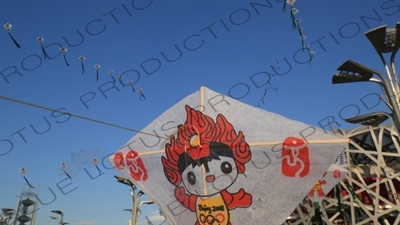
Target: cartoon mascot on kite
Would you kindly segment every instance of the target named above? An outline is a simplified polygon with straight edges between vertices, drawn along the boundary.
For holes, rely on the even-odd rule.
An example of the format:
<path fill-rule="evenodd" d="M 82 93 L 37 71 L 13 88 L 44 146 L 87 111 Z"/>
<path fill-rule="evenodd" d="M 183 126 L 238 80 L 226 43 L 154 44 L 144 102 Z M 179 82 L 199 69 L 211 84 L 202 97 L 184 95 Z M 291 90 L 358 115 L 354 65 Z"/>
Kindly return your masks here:
<path fill-rule="evenodd" d="M 230 220 L 230 211 L 238 207 L 246 208 L 252 204 L 252 194 L 246 193 L 242 187 L 235 193 L 231 193 L 227 190 L 236 181 L 238 174 L 245 172 L 245 165 L 251 158 L 251 153 L 249 145 L 245 141 L 245 137 L 240 130 L 237 134 L 233 127 L 223 115 L 219 114 L 214 123 L 213 119 L 199 111 L 195 110 L 186 105 L 187 119 L 184 125 L 179 125 L 176 137 L 171 136 L 170 142 L 165 145 L 165 150 L 166 156 L 161 158 L 166 177 L 175 187 L 174 194 L 177 200 L 185 207 L 196 213 L 197 219 L 194 225 L 231 225 Z"/>

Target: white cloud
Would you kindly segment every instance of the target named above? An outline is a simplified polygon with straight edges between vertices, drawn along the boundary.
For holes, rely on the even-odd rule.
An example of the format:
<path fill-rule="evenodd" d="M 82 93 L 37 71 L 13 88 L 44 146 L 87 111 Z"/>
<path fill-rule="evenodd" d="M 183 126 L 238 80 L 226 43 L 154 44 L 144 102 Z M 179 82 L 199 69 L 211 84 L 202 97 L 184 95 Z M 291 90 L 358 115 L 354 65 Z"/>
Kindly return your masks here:
<path fill-rule="evenodd" d="M 87 220 L 83 221 L 76 223 L 76 225 L 93 225 L 97 223 L 99 221 L 95 220 Z"/>
<path fill-rule="evenodd" d="M 159 211 L 158 210 L 156 211 L 151 212 L 151 215 L 147 215 L 148 219 L 154 224 L 156 225 L 159 224 L 165 220 L 165 218 L 164 217 L 160 215 Z M 142 222 L 138 223 L 138 225 L 148 225 L 148 222 L 144 215 L 140 217 L 140 219 L 141 221 L 145 220 L 147 222 Z M 165 222 L 164 224 L 166 224 Z"/>

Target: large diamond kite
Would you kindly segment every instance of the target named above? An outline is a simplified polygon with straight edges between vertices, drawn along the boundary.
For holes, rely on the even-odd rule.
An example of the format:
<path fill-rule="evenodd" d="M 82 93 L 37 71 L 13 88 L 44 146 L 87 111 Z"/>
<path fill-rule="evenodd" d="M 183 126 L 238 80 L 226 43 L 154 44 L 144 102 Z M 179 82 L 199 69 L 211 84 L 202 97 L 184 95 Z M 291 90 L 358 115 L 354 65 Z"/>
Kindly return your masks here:
<path fill-rule="evenodd" d="M 282 224 L 285 220 L 332 164 L 346 146 L 348 140 L 340 136 L 329 134 L 318 128 L 248 105 L 201 86 L 200 90 L 186 97 L 161 115 L 139 133 L 133 137 L 118 151 L 110 159 L 111 164 L 143 191 L 160 207 L 167 219 L 169 225 L 239 225 Z"/>

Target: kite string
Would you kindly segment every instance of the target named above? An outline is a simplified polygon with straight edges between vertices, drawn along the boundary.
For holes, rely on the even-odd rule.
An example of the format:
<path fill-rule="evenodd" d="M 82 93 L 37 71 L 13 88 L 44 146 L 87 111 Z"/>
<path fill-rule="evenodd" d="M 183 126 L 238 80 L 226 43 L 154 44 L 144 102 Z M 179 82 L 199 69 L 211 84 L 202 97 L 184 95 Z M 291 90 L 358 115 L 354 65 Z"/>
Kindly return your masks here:
<path fill-rule="evenodd" d="M 167 137 L 164 137 L 157 135 L 141 131 L 129 128 L 114 124 L 90 118 L 67 112 L 62 112 L 62 113 L 70 115 L 70 116 L 89 121 L 117 128 L 143 134 L 145 135 L 157 137 L 157 138 L 168 139 Z M 15 99 L 0 95 L 0 98 L 10 101 L 22 104 L 33 107 L 56 112 L 61 112 L 58 110 L 47 107 L 35 104 L 28 102 L 23 101 Z"/>

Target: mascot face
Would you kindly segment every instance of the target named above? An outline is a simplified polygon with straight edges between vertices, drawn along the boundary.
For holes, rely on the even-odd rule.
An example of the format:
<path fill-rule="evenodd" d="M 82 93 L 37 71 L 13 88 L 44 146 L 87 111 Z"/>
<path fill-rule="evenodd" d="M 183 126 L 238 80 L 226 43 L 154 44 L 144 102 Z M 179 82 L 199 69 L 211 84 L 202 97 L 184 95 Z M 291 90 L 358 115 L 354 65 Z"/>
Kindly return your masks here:
<path fill-rule="evenodd" d="M 199 159 L 195 160 L 188 156 L 182 155 L 180 162 L 183 170 L 181 174 L 184 186 L 189 193 L 201 196 L 208 196 L 216 194 L 229 187 L 234 183 L 238 175 L 238 172 L 233 157 L 231 156 L 232 152 L 227 145 L 220 143 L 210 143 L 210 146 L 202 146 L 205 147 L 210 147 L 210 155 Z"/>

